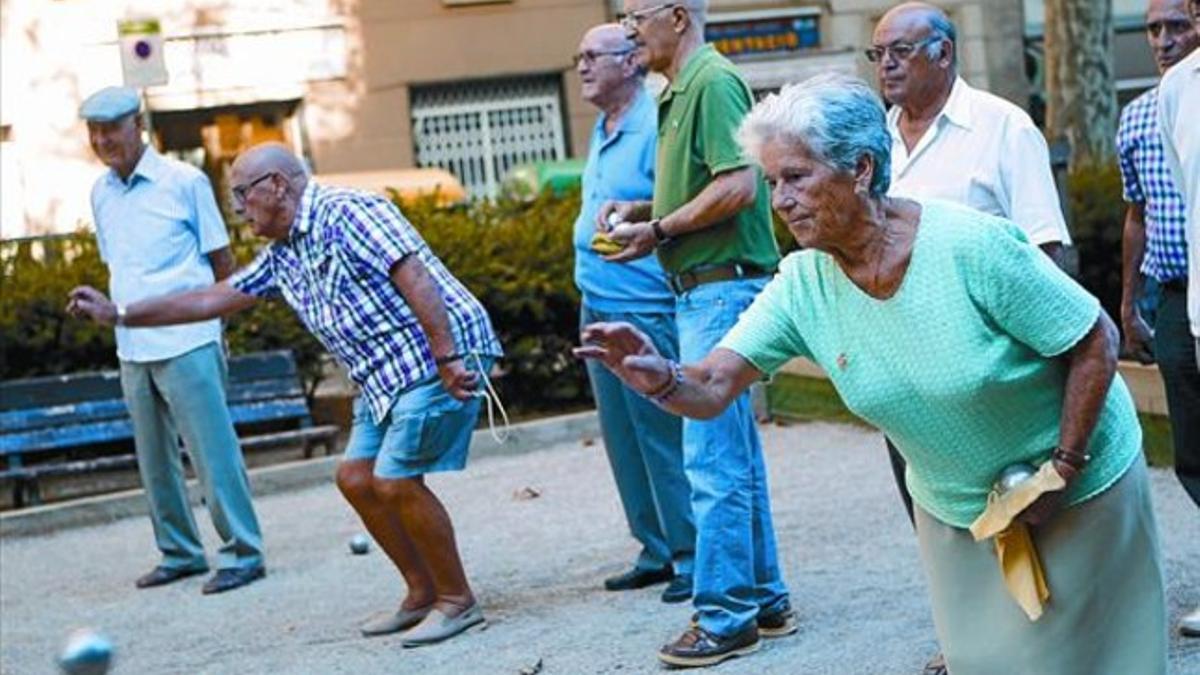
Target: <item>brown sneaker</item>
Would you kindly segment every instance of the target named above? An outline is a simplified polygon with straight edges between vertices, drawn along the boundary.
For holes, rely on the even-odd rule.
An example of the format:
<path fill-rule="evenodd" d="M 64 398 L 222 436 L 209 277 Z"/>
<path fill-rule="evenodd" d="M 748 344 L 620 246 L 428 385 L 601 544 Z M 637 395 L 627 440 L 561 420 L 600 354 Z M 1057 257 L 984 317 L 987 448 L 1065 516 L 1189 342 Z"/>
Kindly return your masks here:
<path fill-rule="evenodd" d="M 673 642 L 662 647 L 657 655 L 661 661 L 669 666 L 680 668 L 705 667 L 718 664 L 728 659 L 753 653 L 759 649 L 760 645 L 758 627 L 752 623 L 745 629 L 727 638 L 722 638 L 713 634 L 698 626 L 692 626 Z"/>

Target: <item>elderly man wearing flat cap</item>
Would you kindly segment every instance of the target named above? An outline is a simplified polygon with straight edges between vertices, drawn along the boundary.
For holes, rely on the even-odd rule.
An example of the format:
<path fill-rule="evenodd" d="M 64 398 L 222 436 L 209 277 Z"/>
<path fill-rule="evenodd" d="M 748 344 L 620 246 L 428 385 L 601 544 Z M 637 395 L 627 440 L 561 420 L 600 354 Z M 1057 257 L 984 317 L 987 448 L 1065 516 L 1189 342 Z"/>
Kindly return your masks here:
<path fill-rule="evenodd" d="M 209 570 L 187 494 L 177 438 L 182 437 L 199 479 L 214 526 L 220 538 L 216 573 L 201 587 L 204 594 L 227 592 L 264 576 L 261 532 L 252 503 L 245 467 L 226 402 L 224 386 L 227 374 L 219 319 L 174 326 L 143 328 L 115 327 L 123 395 L 133 423 L 135 447 L 161 563 L 136 581 L 137 588 L 160 586 Z M 94 153 L 110 169 L 92 186 L 91 201 L 100 254 L 110 272 L 110 293 L 121 314 L 125 306 L 150 296 L 205 287 L 230 275 L 234 267 L 228 236 L 208 178 L 194 167 L 161 155 L 143 141 L 138 92 L 124 87 L 108 87 L 87 98 L 80 108 Z"/>

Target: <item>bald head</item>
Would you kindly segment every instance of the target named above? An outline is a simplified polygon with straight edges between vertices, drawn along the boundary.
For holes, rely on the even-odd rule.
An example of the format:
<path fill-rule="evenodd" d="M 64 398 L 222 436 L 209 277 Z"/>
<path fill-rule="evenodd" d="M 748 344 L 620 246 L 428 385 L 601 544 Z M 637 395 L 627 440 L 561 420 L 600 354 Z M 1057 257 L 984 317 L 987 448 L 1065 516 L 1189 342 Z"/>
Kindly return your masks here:
<path fill-rule="evenodd" d="M 279 173 L 287 177 L 304 176 L 308 173 L 304 165 L 289 146 L 278 142 L 267 142 L 252 147 L 238 156 L 233 166 L 234 170 L 247 175 L 260 175 L 273 172 Z"/>
<path fill-rule="evenodd" d="M 581 45 L 585 45 L 591 48 L 597 48 L 607 50 L 633 49 L 636 45 L 626 34 L 625 30 L 618 23 L 607 23 L 595 26 L 586 31 L 581 41 Z"/>
<path fill-rule="evenodd" d="M 922 109 L 936 107 L 947 98 L 956 78 L 956 30 L 946 14 L 938 8 L 921 2 L 908 2 L 889 10 L 876 25 L 868 55 L 874 62 L 881 93 L 890 102 L 912 113 Z"/>
<path fill-rule="evenodd" d="M 910 35 L 937 36 L 949 41 L 952 45 L 956 45 L 956 30 L 948 15 L 941 8 L 922 2 L 907 2 L 896 6 L 884 14 L 879 21 L 876 28 L 876 35 L 885 30 L 890 33 L 902 33 Z"/>
<path fill-rule="evenodd" d="M 233 164 L 230 179 L 235 211 L 247 221 L 258 235 L 279 240 L 287 237 L 308 180 L 306 168 L 289 146 L 275 142 L 268 142 L 253 147 L 239 155 Z"/>

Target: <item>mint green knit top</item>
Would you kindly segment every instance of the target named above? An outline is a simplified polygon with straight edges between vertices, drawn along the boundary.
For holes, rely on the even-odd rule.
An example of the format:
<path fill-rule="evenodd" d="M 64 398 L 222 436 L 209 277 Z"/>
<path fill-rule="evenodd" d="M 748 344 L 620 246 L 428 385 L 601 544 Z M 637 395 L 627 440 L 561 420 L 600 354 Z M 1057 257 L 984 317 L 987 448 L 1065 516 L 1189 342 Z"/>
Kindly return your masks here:
<path fill-rule="evenodd" d="M 1012 222 L 945 202 L 924 201 L 911 260 L 897 293 L 885 300 L 874 299 L 852 283 L 830 255 L 813 250 L 794 253 L 783 261 L 778 274 L 719 345 L 738 353 L 759 370 L 771 375 L 792 357 L 805 356 L 823 367 L 847 406 L 860 417 L 883 430 L 908 462 L 907 481 L 914 501 L 936 518 L 954 527 L 967 527 L 984 510 L 991 485 L 1005 467 L 1016 462 L 1041 463 L 1058 443 L 1067 362 L 1061 357 L 1091 330 L 1101 311 L 1097 300 L 1056 267 Z M 1141 430 L 1128 389 L 1119 375 L 1115 376 L 1087 449 L 1093 458 L 1069 489 L 1068 503 L 1075 504 L 1095 496 L 1117 481 L 1140 455 Z"/>

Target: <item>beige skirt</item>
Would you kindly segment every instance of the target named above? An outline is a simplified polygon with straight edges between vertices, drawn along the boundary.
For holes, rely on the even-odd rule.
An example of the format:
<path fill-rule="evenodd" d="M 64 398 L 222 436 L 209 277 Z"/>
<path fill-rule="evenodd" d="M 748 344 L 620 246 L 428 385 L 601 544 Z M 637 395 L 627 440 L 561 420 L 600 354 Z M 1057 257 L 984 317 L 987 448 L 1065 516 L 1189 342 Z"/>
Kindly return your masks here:
<path fill-rule="evenodd" d="M 952 675 L 1160 675 L 1166 673 L 1168 632 L 1159 544 L 1145 466 L 1139 459 L 1112 487 L 1090 500 L 1057 514 L 1050 523 L 1030 530 L 1042 562 L 1051 595 L 1043 617 L 1031 623 L 1004 586 L 991 539 L 976 543 L 968 531 L 948 526 L 917 507 L 916 518 L 921 559 L 929 582 L 936 631 Z"/>

